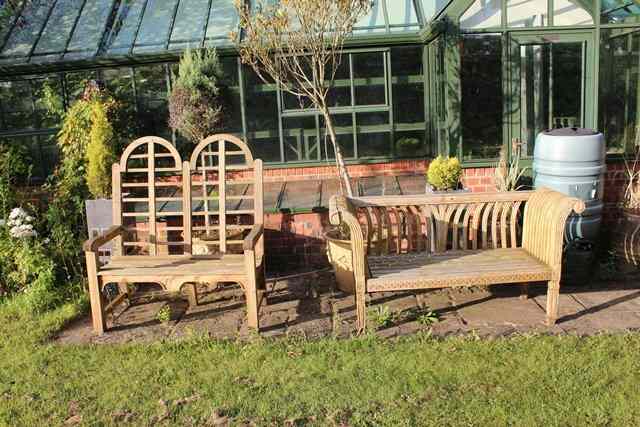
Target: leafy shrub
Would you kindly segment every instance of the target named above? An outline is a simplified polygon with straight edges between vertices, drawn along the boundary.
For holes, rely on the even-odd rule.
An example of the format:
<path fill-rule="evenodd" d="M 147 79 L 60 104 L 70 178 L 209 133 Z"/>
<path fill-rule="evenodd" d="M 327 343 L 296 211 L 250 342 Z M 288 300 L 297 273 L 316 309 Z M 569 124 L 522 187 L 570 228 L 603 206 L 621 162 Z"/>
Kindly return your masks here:
<path fill-rule="evenodd" d="M 462 173 L 462 169 L 459 160 L 455 157 L 446 157 L 439 156 L 430 163 L 427 173 L 427 180 L 435 189 L 441 191 L 455 189 L 458 187 Z"/>
<path fill-rule="evenodd" d="M 58 136 L 58 144 L 61 152 L 62 162 L 59 179 L 63 180 L 68 179 L 72 180 L 81 172 L 85 172 L 89 190 L 94 197 L 99 198 L 107 196 L 110 192 L 111 176 L 111 164 L 113 160 L 114 132 L 111 118 L 118 108 L 118 103 L 94 82 L 89 82 L 85 91 L 83 97 L 74 103 L 64 116 L 61 130 Z"/>
<path fill-rule="evenodd" d="M 188 49 L 183 55 L 180 61 L 178 75 L 174 76 L 175 82 L 169 98 L 169 126 L 193 143 L 198 143 L 203 139 L 221 128 L 223 118 L 222 97 L 222 80 L 223 72 L 215 49 L 205 49 L 193 51 Z"/>
<path fill-rule="evenodd" d="M 16 205 L 16 186 L 27 181 L 31 173 L 32 163 L 27 150 L 24 146 L 15 144 L 0 144 L 0 218 L 6 221 L 10 209 Z"/>
<path fill-rule="evenodd" d="M 428 326 L 438 322 L 440 321 L 439 314 L 431 310 L 427 310 L 418 316 L 416 320 L 420 324 L 424 326 Z"/>
<path fill-rule="evenodd" d="M 370 311 L 369 315 L 373 322 L 375 326 L 379 329 L 388 327 L 392 325 L 396 320 L 396 315 L 391 310 L 388 306 L 380 306 Z"/>
<path fill-rule="evenodd" d="M 34 218 L 22 208 L 14 208 L 9 216 L 9 220 L 4 224 L 0 233 L 0 268 L 3 274 L 0 280 L 0 294 L 5 295 L 17 292 L 25 293 L 24 303 L 30 312 L 40 313 L 55 306 L 60 298 L 60 294 L 55 290 L 56 278 L 56 270 L 53 260 L 49 257 L 46 247 L 47 240 L 40 240 L 34 228 Z"/>
<path fill-rule="evenodd" d="M 16 209 L 21 215 L 9 215 L 8 210 L 18 205 L 15 195 L 21 175 L 28 178 L 30 161 L 25 152 L 10 146 L 0 146 L 0 194 L 3 222 L 0 228 L 0 297 L 20 293 L 19 303 L 21 308 L 33 312 L 40 313 L 71 299 L 76 300 L 85 293 L 86 277 L 82 244 L 87 237 L 85 210 L 85 201 L 92 193 L 97 197 L 104 197 L 109 193 L 110 179 L 110 167 L 114 157 L 114 147 L 120 142 L 121 136 L 114 128 L 114 120 L 119 110 L 119 104 L 95 82 L 89 82 L 82 98 L 75 102 L 63 116 L 58 141 L 60 152 L 60 163 L 53 176 L 49 177 L 43 188 L 50 196 L 45 210 L 39 212 L 33 207 L 28 208 L 30 213 Z M 59 104 L 51 93 L 51 100 L 44 102 L 54 117 Z"/>
<path fill-rule="evenodd" d="M 160 323 L 167 324 L 171 319 L 172 315 L 172 311 L 170 306 L 168 305 L 164 305 L 156 314 L 156 321 L 157 319 Z"/>
<path fill-rule="evenodd" d="M 104 106 L 101 102 L 93 102 L 91 106 L 92 110 L 91 122 L 92 122 L 86 156 L 87 160 L 87 184 L 90 192 L 97 198 L 105 198 L 109 197 L 111 188 L 111 166 L 115 157 L 111 148 L 111 144 L 113 137 L 113 128 L 108 119 L 106 110 Z"/>

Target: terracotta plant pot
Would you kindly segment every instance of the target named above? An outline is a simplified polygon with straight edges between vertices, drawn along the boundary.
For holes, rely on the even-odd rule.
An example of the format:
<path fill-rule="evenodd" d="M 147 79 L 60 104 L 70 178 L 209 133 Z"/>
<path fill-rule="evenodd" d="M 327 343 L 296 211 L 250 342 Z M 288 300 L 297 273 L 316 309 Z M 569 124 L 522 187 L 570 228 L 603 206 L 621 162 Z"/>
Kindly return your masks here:
<path fill-rule="evenodd" d="M 341 291 L 351 294 L 355 294 L 355 281 L 353 267 L 351 241 L 349 240 L 339 239 L 335 231 L 331 231 L 324 234 L 327 244 L 327 255 L 330 262 L 333 267 L 336 278 L 337 286 Z"/>

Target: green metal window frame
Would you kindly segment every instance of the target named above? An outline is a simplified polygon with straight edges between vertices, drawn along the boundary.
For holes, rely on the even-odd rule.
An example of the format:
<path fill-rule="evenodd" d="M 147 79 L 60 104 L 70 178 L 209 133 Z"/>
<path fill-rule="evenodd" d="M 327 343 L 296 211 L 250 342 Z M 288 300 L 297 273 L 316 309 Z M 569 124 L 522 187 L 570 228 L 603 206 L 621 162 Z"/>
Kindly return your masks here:
<path fill-rule="evenodd" d="M 379 163 L 397 159 L 395 149 L 395 132 L 425 132 L 424 143 L 429 154 L 434 151 L 430 144 L 429 133 L 431 129 L 429 114 L 429 89 L 426 77 L 430 70 L 424 62 L 427 58 L 424 45 L 416 43 L 411 43 L 382 47 L 345 49 L 345 53 L 350 55 L 365 52 L 380 52 L 384 59 L 384 86 L 386 101 L 384 105 L 339 107 L 331 110 L 332 113 L 341 113 L 352 114 L 352 131 L 356 153 L 354 157 L 346 161 L 351 164 Z M 421 83 L 424 97 L 424 121 L 415 123 L 395 123 L 393 101 L 393 85 L 399 81 L 391 72 L 392 48 L 416 48 L 422 63 L 422 75 L 402 76 L 410 83 Z M 389 156 L 380 156 L 361 158 L 357 156 L 358 131 L 363 132 L 357 125 L 356 114 L 378 112 L 388 114 L 388 123 L 374 126 L 368 130 L 382 130 L 390 134 Z M 54 73 L 61 81 L 61 93 L 65 106 L 73 102 L 66 76 L 70 73 L 96 73 L 98 78 L 103 78 L 103 71 L 110 69 L 117 69 L 132 76 L 133 110 L 140 115 L 140 96 L 137 80 L 138 69 L 145 67 L 163 66 L 165 71 L 165 83 L 170 90 L 171 85 L 171 67 L 176 65 L 175 60 L 168 62 L 164 61 L 127 65 L 116 65 L 112 67 L 99 67 L 82 70 Z M 324 165 L 331 161 L 321 155 L 318 159 L 287 161 L 284 155 L 285 145 L 282 120 L 289 117 L 314 115 L 316 119 L 316 134 L 318 143 L 321 143 L 318 112 L 314 110 L 306 111 L 284 111 L 280 108 L 277 112 L 279 126 L 278 135 L 280 154 L 280 161 L 267 163 L 269 168 L 290 167 L 304 167 Z M 240 98 L 241 128 L 230 131 L 250 141 L 257 133 L 248 131 L 246 112 L 246 94 L 247 90 L 246 71 L 236 55 L 222 54 L 220 58 L 224 61 L 231 61 L 237 76 L 237 84 L 228 87 L 230 94 Z M 44 132 L 48 134 L 56 133 L 59 129 L 30 129 L 21 131 L 21 135 L 36 135 Z M 8 131 L 4 125 L 0 130 L 0 137 L 10 137 L 16 135 L 16 131 Z M 280 99 L 280 89 L 273 85 L 261 85 L 276 93 L 276 97 Z M 349 81 L 352 92 L 357 81 L 351 71 Z M 34 76 L 25 76 L 17 80 L 39 79 L 51 74 Z M 0 124 L 4 123 L 3 105 L 0 101 Z M 171 139 L 177 143 L 177 138 L 174 132 Z M 420 156 L 404 158 L 425 158 Z M 352 94 L 352 103 L 356 102 Z"/>
<path fill-rule="evenodd" d="M 444 107 L 447 120 L 437 120 L 432 112 L 432 123 L 437 124 L 440 131 L 432 132 L 432 137 L 438 146 L 438 154 L 461 156 L 462 145 L 459 103 L 460 95 L 459 63 L 460 57 L 458 38 L 463 34 L 502 34 L 506 41 L 513 33 L 523 37 L 538 37 L 551 34 L 569 39 L 577 34 L 587 34 L 591 45 L 585 70 L 591 82 L 591 87 L 587 88 L 593 95 L 593 101 L 586 99 L 585 126 L 597 129 L 599 116 L 600 42 L 602 29 L 617 28 L 631 28 L 640 29 L 640 21 L 636 23 L 611 23 L 601 24 L 601 0 L 596 0 L 593 5 L 593 25 L 553 26 L 554 0 L 548 0 L 548 10 L 551 21 L 549 26 L 531 27 L 507 27 L 506 0 L 502 0 L 502 25 L 498 27 L 464 30 L 459 28 L 460 18 L 475 0 L 456 0 L 439 16 L 444 25 L 434 28 L 433 40 L 429 45 L 429 57 L 435 60 L 439 54 L 444 57 L 444 83 L 436 79 L 430 82 L 434 94 L 431 98 L 431 110 Z M 495 165 L 496 159 L 462 160 L 463 167 L 489 167 Z M 512 131 L 510 123 L 505 120 L 504 125 L 503 142 L 511 156 L 511 143 Z M 508 84 L 508 52 L 503 57 L 503 87 Z M 607 153 L 607 161 L 621 161 L 628 155 Z M 438 76 L 437 67 L 432 69 L 431 76 Z M 434 47 L 439 39 L 442 46 Z M 505 104 L 505 111 L 512 106 Z M 444 91 L 438 85 L 445 85 Z"/>

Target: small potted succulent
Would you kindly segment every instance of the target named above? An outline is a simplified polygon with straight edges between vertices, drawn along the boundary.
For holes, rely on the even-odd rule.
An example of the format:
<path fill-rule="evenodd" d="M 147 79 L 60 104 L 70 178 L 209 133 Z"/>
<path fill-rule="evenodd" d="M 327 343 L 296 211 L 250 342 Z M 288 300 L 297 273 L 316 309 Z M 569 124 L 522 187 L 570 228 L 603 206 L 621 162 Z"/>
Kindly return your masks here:
<path fill-rule="evenodd" d="M 460 179 L 462 174 L 462 168 L 457 157 L 447 157 L 439 156 L 430 163 L 427 172 L 427 182 L 426 189 L 427 193 L 434 192 L 447 192 L 463 190 Z"/>

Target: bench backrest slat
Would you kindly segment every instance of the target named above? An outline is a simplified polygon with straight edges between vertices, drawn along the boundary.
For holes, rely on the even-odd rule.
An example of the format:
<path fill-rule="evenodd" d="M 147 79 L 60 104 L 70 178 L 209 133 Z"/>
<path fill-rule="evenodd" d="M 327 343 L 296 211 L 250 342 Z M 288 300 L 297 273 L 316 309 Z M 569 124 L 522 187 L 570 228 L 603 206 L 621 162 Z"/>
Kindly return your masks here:
<path fill-rule="evenodd" d="M 263 223 L 262 185 L 262 161 L 254 159 L 248 147 L 243 141 L 232 135 L 221 134 L 211 136 L 200 142 L 194 149 L 190 161 L 182 161 L 179 153 L 171 143 L 159 137 L 143 137 L 132 142 L 125 150 L 119 162 L 113 165 L 113 217 L 115 225 L 123 225 L 127 231 L 123 238 L 115 242 L 115 254 L 160 256 L 173 255 L 212 255 L 217 253 L 240 252 L 242 248 L 240 243 L 253 225 Z"/>
<path fill-rule="evenodd" d="M 440 253 L 450 250 L 471 250 L 491 248 L 513 248 L 521 246 L 523 210 L 524 206 L 534 192 L 530 191 L 519 192 L 434 194 L 401 196 L 375 196 L 351 198 L 347 199 L 360 221 L 364 234 L 367 253 L 371 255 L 410 252 L 425 252 Z"/>

